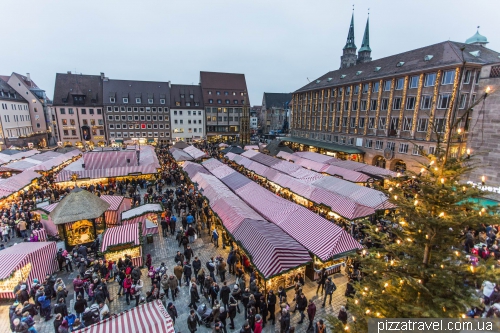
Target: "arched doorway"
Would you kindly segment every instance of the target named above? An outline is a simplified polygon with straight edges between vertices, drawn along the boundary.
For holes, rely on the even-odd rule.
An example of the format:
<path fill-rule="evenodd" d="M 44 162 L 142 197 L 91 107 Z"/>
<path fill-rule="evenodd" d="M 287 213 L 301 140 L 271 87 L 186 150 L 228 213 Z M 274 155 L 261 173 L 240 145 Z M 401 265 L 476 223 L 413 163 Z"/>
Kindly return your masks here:
<path fill-rule="evenodd" d="M 402 160 L 394 160 L 391 164 L 391 165 L 390 169 L 396 172 L 404 173 L 402 172 L 406 171 L 406 163 Z"/>
<path fill-rule="evenodd" d="M 379 155 L 378 155 L 374 157 L 372 163 L 373 165 L 382 168 L 386 169 L 386 162 L 385 158 Z"/>

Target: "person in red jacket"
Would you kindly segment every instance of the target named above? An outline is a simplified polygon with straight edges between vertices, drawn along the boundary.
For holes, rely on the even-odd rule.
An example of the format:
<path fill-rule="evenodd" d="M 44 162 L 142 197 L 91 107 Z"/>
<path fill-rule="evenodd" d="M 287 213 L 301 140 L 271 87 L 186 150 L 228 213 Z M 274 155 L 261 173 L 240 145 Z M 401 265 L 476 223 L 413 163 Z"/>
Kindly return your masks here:
<path fill-rule="evenodd" d="M 262 332 L 262 328 L 263 322 L 262 318 L 258 313 L 255 317 L 255 326 L 254 333 L 260 333 Z"/>
<path fill-rule="evenodd" d="M 308 301 L 310 302 L 309 303 L 307 308 L 307 312 L 309 321 L 308 332 L 311 328 L 312 329 L 315 316 L 316 312 L 316 307 L 312 299 Z"/>
<path fill-rule="evenodd" d="M 131 275 L 127 275 L 123 282 L 123 288 L 125 292 L 127 305 L 130 305 L 130 291 L 132 284 L 132 280 L 130 276 Z"/>

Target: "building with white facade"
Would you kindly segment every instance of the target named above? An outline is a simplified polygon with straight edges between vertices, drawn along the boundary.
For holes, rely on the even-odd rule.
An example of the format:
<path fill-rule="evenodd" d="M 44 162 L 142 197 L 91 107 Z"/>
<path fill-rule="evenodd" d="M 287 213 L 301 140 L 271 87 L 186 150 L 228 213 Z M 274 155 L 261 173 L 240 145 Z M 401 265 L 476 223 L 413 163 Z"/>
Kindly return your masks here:
<path fill-rule="evenodd" d="M 180 140 L 190 142 L 204 138 L 206 134 L 205 113 L 203 103 L 202 91 L 200 85 L 181 85 L 171 84 L 171 106 L 170 111 L 172 138 L 173 142 Z"/>
<path fill-rule="evenodd" d="M 0 79 L 0 130 L 0 145 L 3 148 L 13 145 L 24 147 L 28 145 L 29 137 L 33 133 L 29 105 L 28 101 L 23 96 L 18 93 L 4 80 Z"/>

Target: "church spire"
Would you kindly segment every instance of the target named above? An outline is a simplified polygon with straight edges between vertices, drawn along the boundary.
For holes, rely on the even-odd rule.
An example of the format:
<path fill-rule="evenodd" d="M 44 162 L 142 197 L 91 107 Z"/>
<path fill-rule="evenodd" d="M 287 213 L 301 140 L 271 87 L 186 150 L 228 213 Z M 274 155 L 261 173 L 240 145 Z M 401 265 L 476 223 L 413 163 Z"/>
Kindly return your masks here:
<path fill-rule="evenodd" d="M 352 48 L 356 49 L 354 33 L 354 14 L 352 14 L 352 16 L 348 34 L 346 44 L 344 47 L 344 51 L 346 49 Z"/>
<path fill-rule="evenodd" d="M 362 42 L 362 45 L 358 52 L 367 51 L 371 51 L 369 40 L 369 16 L 366 23 L 366 25 Z"/>

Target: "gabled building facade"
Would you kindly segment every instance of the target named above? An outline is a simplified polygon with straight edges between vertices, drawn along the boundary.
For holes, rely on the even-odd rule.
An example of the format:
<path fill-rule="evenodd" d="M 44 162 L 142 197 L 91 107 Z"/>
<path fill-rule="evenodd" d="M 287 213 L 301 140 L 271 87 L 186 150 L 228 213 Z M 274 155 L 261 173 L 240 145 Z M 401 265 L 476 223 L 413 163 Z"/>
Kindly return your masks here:
<path fill-rule="evenodd" d="M 268 134 L 272 131 L 275 135 L 278 131 L 283 132 L 289 131 L 289 121 L 288 117 L 289 109 L 289 104 L 292 99 L 292 93 L 265 93 L 263 95 L 261 117 L 261 122 L 263 125 L 263 134 Z"/>
<path fill-rule="evenodd" d="M 104 90 L 103 101 L 104 110 L 105 114 L 106 130 L 108 134 L 108 144 L 121 144 L 127 141 L 133 141 L 144 144 L 147 143 L 168 143 L 171 139 L 171 133 L 169 109 L 170 109 L 170 82 L 163 82 L 128 80 L 119 80 L 104 78 L 103 83 Z"/>
<path fill-rule="evenodd" d="M 206 135 L 208 140 L 239 141 L 249 141 L 250 133 L 250 123 L 249 102 L 246 83 L 244 74 L 223 73 L 215 72 L 202 72 L 200 74 L 200 84 L 202 91 L 206 117 Z"/>
<path fill-rule="evenodd" d="M 173 84 L 171 87 L 171 102 L 170 115 L 172 127 L 172 140 L 175 141 L 182 140 L 186 142 L 193 142 L 205 138 L 206 134 L 205 112 L 203 104 L 203 99 L 201 87 L 198 85 L 183 85 Z"/>
<path fill-rule="evenodd" d="M 56 77 L 53 103 L 52 107 L 56 123 L 55 127 L 61 144 L 66 146 L 70 145 L 80 147 L 85 145 L 94 146 L 106 144 L 106 136 L 104 124 L 103 109 L 103 82 L 105 78 L 104 73 L 97 75 L 89 75 L 68 73 L 57 73 Z"/>

